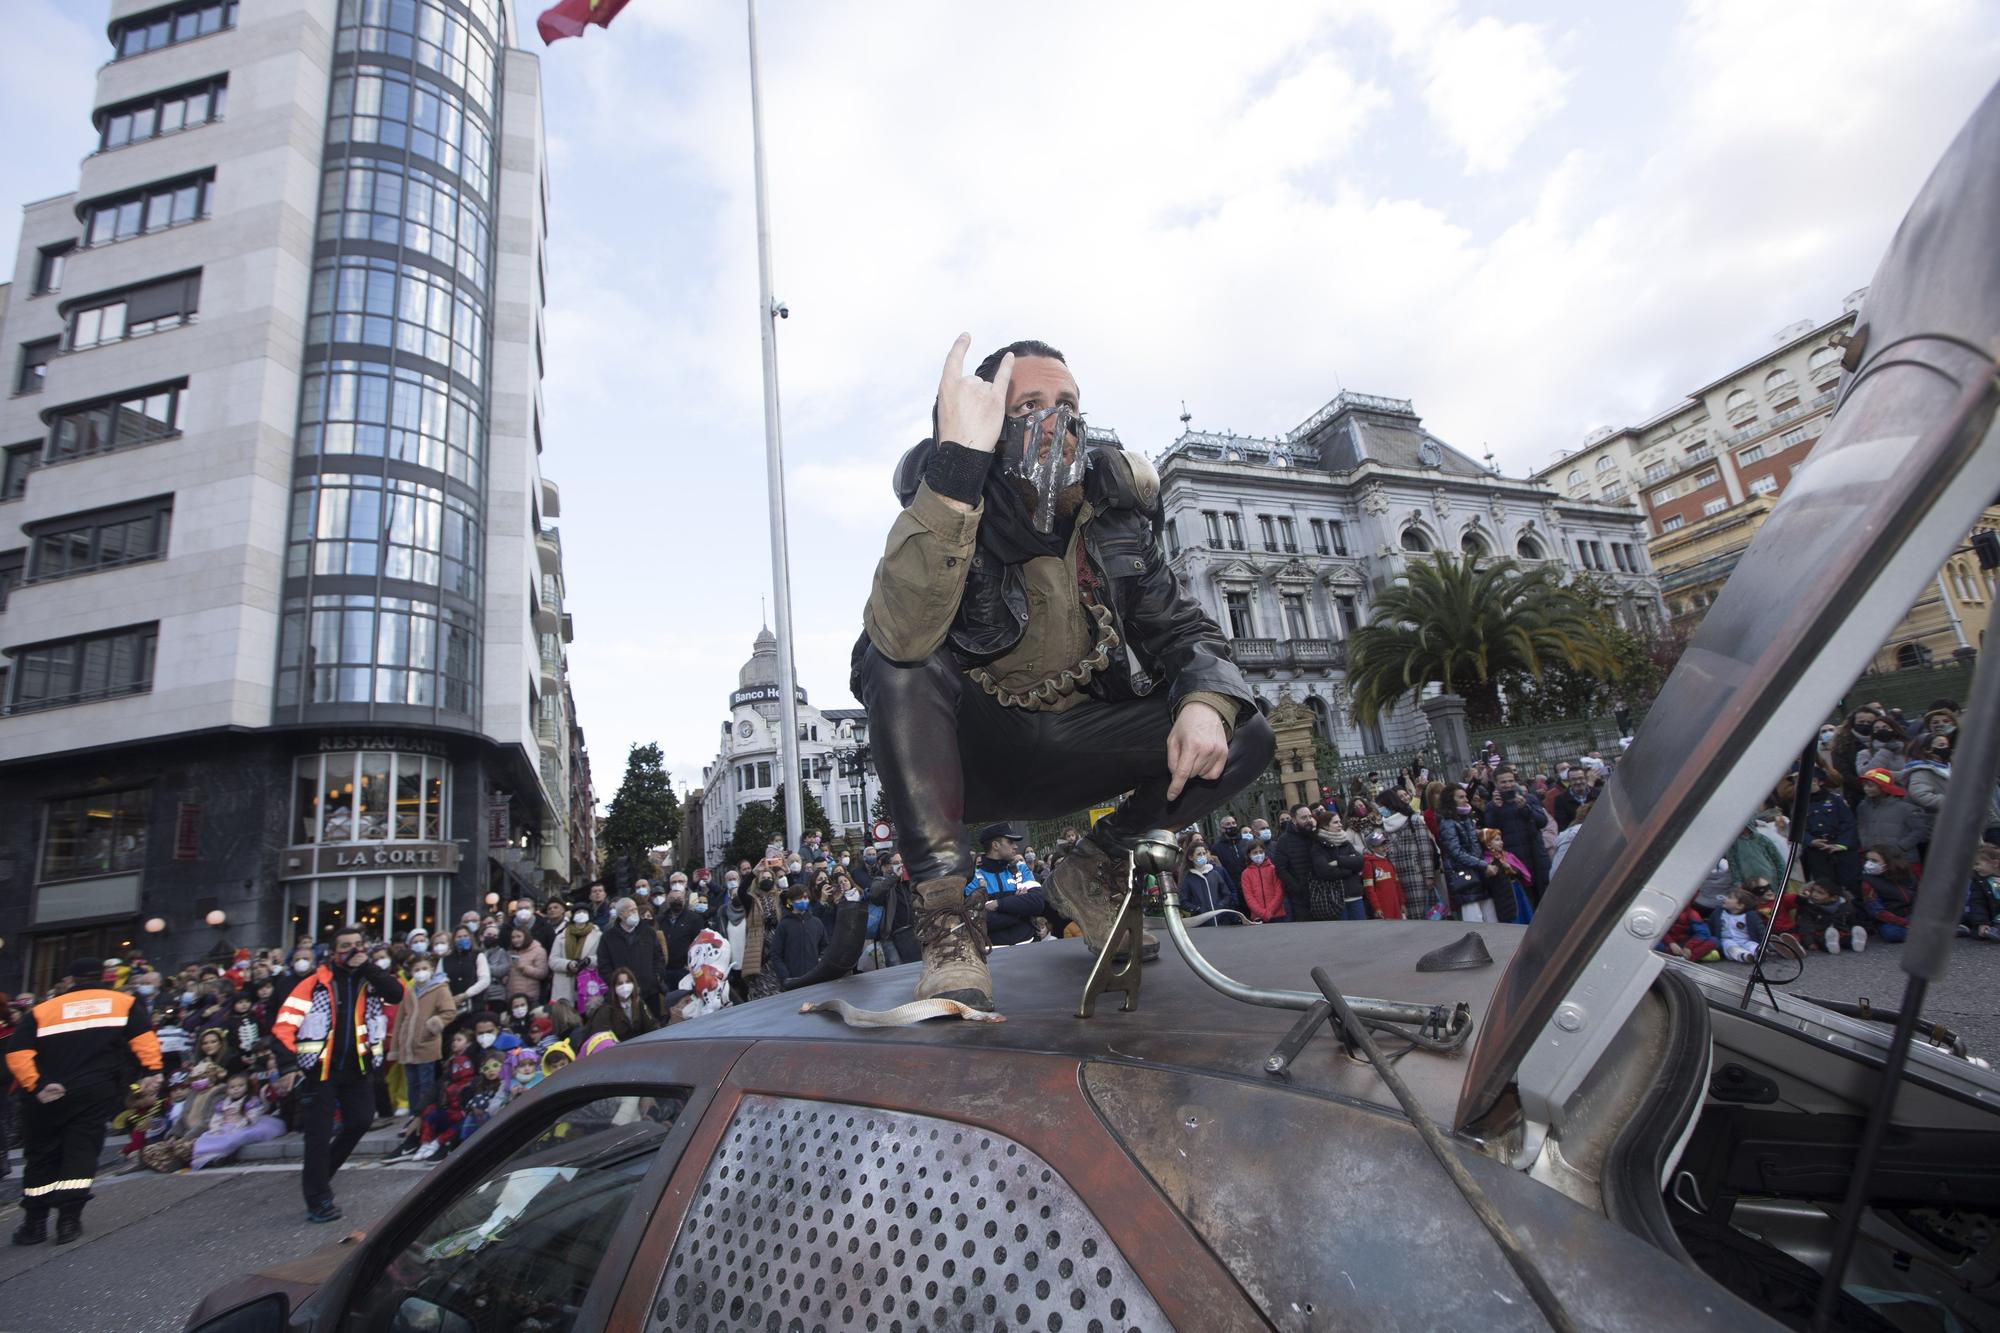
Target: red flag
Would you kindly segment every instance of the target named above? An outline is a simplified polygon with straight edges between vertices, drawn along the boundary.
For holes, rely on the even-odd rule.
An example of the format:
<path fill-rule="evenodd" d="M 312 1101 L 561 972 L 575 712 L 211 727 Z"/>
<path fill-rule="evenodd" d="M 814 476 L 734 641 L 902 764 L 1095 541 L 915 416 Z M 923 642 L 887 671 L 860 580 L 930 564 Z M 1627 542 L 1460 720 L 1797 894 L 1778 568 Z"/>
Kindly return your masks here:
<path fill-rule="evenodd" d="M 561 0 L 540 15 L 537 21 L 537 29 L 545 44 L 551 44 L 560 38 L 581 36 L 588 25 L 607 27 L 629 0 Z"/>

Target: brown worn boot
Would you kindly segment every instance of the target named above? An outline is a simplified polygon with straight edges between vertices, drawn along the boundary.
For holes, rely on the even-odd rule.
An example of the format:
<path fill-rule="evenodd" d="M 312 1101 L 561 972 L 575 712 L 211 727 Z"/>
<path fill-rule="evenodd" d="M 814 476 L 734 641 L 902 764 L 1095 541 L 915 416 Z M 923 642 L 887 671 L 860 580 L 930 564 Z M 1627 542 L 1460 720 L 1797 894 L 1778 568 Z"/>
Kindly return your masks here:
<path fill-rule="evenodd" d="M 1116 923 L 1118 909 L 1128 883 L 1130 856 L 1112 857 L 1091 838 L 1080 839 L 1074 851 L 1058 864 L 1045 883 L 1045 894 L 1057 911 L 1079 924 L 1088 950 L 1094 955 L 1104 947 Z M 1159 955 L 1159 941 L 1150 931 L 1143 931 L 1142 961 L 1151 961 Z M 1125 958 L 1123 949 L 1114 955 L 1114 962 Z"/>
<path fill-rule="evenodd" d="M 967 896 L 962 878 L 941 878 L 924 882 L 915 888 L 914 930 L 922 952 L 922 971 L 915 991 L 915 999 L 942 998 L 956 1000 L 978 1010 L 993 1010 L 991 977 L 985 959 L 988 947 L 984 889 Z"/>

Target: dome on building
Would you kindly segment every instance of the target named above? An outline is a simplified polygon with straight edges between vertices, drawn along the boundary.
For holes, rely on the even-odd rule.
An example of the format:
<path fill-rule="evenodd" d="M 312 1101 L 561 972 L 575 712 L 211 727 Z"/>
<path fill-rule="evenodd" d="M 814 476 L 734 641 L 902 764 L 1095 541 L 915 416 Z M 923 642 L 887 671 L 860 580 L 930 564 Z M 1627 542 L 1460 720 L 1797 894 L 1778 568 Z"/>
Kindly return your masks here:
<path fill-rule="evenodd" d="M 754 640 L 752 655 L 739 672 L 739 688 L 762 684 L 776 685 L 779 678 L 776 637 L 766 626 Z"/>

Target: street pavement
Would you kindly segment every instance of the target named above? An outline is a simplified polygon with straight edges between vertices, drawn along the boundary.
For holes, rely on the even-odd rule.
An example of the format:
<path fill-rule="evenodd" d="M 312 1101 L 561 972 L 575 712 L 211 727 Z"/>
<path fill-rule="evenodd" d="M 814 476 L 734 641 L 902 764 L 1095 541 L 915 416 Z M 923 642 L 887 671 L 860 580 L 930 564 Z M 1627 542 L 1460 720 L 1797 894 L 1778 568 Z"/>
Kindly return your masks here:
<path fill-rule="evenodd" d="M 1969 1053 L 2000 1065 L 2000 944 L 1960 938 L 1953 944 L 1946 978 L 1930 987 L 1922 1010 L 1926 1018 L 1943 1024 L 1963 1037 Z M 1900 966 L 1901 946 L 1873 940 L 1860 955 L 1845 949 L 1839 956 L 1809 953 L 1802 977 L 1789 985 L 1776 988 L 1781 1008 L 1788 995 L 1851 1003 L 1865 998 L 1878 1008 L 1899 1010 L 1908 978 Z M 1706 965 L 1748 979 L 1749 966 L 1720 962 Z"/>
<path fill-rule="evenodd" d="M 306 1254 L 373 1223 L 425 1178 L 424 1167 L 356 1159 L 334 1178 L 344 1220 L 324 1227 L 305 1222 L 296 1161 L 276 1161 L 169 1176 L 143 1171 L 100 1177 L 81 1240 L 69 1246 L 0 1247 L 0 1333 L 164 1333 L 181 1328 L 200 1295 L 233 1277 Z M 1953 944 L 1948 977 L 1932 989 L 1924 1013 L 1960 1033 L 1972 1053 L 2000 1062 L 2000 945 L 1961 940 Z M 1905 981 L 1898 946 L 1875 942 L 1862 954 L 1810 955 L 1799 981 L 1777 989 L 1781 1006 L 1789 995 L 1849 1001 L 1865 998 L 1890 1009 L 1900 1004 Z M 12 1178 L 0 1183 L 0 1235 L 18 1224 L 19 1154 L 15 1153 Z M 1716 962 L 1705 966 L 1747 978 L 1748 966 Z M 275 1154 L 295 1138 L 262 1146 Z M 116 1162 L 115 1147 L 107 1145 L 107 1162 Z"/>
<path fill-rule="evenodd" d="M 0 1333 L 165 1333 L 182 1328 L 201 1295 L 232 1278 L 310 1253 L 374 1222 L 425 1178 L 423 1167 L 352 1161 L 333 1178 L 343 1220 L 320 1226 L 305 1221 L 297 1164 L 213 1168 L 196 1173 L 162 1175 L 147 1171 L 99 1179 L 84 1215 L 83 1236 L 67 1246 L 15 1247 L 0 1241 Z M 8 1181 L 10 1204 L 0 1208 L 0 1227 L 10 1234 L 19 1221 L 18 1176 Z"/>

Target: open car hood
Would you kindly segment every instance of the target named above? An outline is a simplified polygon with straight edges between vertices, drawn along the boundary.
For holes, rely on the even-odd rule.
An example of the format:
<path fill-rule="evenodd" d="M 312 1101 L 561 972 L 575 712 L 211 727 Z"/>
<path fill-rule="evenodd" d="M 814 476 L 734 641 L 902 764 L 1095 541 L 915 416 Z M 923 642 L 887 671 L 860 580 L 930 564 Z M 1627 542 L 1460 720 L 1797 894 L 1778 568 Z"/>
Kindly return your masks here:
<path fill-rule="evenodd" d="M 1906 215 L 1874 277 L 1843 365 L 1846 373 L 1836 411 L 1804 470 L 1795 475 L 1700 627 L 1549 887 L 1476 1035 L 1455 1121 L 1461 1129 L 1482 1120 L 1513 1090 L 1528 1125 L 1560 1125 L 1563 1105 L 1616 1034 L 1661 967 L 1653 945 L 1817 728 L 2000 489 L 2000 432 L 1993 429 L 2000 334 L 2000 88 L 1994 89 L 1954 140 Z"/>

